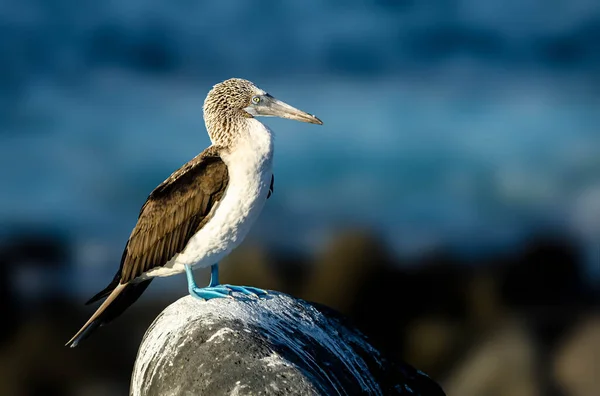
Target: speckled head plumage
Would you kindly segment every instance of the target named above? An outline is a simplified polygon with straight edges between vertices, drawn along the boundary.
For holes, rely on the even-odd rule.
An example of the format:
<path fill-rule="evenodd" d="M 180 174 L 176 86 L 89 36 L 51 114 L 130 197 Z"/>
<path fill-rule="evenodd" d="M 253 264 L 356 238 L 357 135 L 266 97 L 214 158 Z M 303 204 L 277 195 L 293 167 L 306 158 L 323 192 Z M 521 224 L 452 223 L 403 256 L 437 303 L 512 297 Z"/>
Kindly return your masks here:
<path fill-rule="evenodd" d="M 203 111 L 207 130 L 213 144 L 226 146 L 231 144 L 239 134 L 235 131 L 240 131 L 247 123 L 247 119 L 259 116 L 272 116 L 285 118 L 317 124 L 323 124 L 318 118 L 286 104 L 276 99 L 250 81 L 239 78 L 231 78 L 215 85 L 209 92 L 204 102 Z"/>
<path fill-rule="evenodd" d="M 215 113 L 219 113 L 230 116 L 252 117 L 244 109 L 252 103 L 252 97 L 256 95 L 266 94 L 267 93 L 257 87 L 251 82 L 247 80 L 238 78 L 232 78 L 217 84 L 209 91 L 204 103 L 204 114 L 209 116 Z"/>

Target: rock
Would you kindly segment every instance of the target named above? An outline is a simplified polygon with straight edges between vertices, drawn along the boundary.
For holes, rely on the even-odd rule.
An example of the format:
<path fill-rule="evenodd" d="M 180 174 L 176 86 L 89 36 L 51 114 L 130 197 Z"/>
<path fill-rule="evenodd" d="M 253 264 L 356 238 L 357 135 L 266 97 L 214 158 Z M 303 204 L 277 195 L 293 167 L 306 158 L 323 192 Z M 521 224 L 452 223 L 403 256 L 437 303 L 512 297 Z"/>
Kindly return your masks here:
<path fill-rule="evenodd" d="M 575 396 L 589 396 L 598 395 L 600 386 L 600 314 L 593 313 L 586 317 L 581 319 L 567 335 L 562 345 L 558 348 L 553 364 L 555 378 L 565 394 Z"/>
<path fill-rule="evenodd" d="M 446 382 L 445 387 L 449 395 L 474 396 L 484 395 L 507 396 L 538 396 L 543 394 L 539 376 L 539 370 L 535 346 L 535 340 L 528 326 L 518 318 L 506 318 L 501 326 L 479 342 L 473 345 L 468 352 L 449 375 L 450 380 Z"/>
<path fill-rule="evenodd" d="M 389 394 L 435 396 L 444 394 L 440 387 L 423 373 L 407 365 L 389 361 L 370 345 L 367 339 L 341 316 L 330 309 L 271 291 L 268 296 L 260 298 L 244 296 L 236 293 L 235 297 L 202 301 L 189 296 L 183 297 L 165 309 L 152 324 L 143 338 L 134 367 L 130 391 L 131 396 L 170 395 L 242 395 L 253 394 L 280 395 Z"/>

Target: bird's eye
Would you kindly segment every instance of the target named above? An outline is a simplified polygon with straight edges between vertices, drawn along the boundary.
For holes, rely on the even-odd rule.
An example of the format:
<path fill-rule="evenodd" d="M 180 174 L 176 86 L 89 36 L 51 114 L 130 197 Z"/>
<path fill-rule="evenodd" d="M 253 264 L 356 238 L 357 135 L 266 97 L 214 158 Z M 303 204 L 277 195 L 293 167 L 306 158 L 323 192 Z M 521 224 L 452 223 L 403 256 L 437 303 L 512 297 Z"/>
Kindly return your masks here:
<path fill-rule="evenodd" d="M 252 101 L 254 104 L 258 104 L 261 100 L 262 99 L 258 96 L 254 96 L 253 98 L 252 96 Z"/>

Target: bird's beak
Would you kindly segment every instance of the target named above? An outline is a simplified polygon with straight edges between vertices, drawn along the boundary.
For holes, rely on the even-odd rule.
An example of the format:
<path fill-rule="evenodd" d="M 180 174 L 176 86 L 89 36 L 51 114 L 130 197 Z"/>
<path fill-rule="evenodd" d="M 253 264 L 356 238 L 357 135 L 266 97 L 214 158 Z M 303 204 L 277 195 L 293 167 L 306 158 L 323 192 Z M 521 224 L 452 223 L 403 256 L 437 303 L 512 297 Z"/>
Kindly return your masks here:
<path fill-rule="evenodd" d="M 271 116 L 295 120 L 315 124 L 322 125 L 323 123 L 320 119 L 315 116 L 295 108 L 267 94 L 261 97 L 261 102 L 246 109 L 250 114 L 260 116 Z"/>

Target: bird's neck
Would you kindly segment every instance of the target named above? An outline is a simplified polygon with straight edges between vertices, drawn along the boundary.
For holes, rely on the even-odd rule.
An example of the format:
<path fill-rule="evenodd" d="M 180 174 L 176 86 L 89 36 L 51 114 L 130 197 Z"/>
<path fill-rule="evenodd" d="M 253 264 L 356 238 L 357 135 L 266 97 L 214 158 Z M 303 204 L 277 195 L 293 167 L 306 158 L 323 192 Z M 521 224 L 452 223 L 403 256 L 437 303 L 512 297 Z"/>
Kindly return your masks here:
<path fill-rule="evenodd" d="M 213 144 L 224 147 L 229 147 L 233 145 L 238 138 L 239 133 L 244 127 L 244 122 L 243 117 L 225 112 L 219 111 L 205 111 L 204 117 L 205 121 L 205 125 L 209 136 Z"/>
<path fill-rule="evenodd" d="M 205 117 L 205 122 L 207 130 L 213 145 L 218 146 L 225 147 L 231 150 L 252 150 L 259 156 L 271 157 L 273 152 L 273 134 L 271 130 L 255 118 L 247 118 L 240 116 L 232 116 L 228 117 L 222 116 L 212 116 L 208 113 Z"/>

